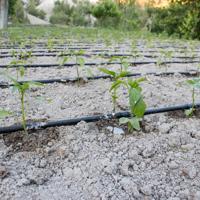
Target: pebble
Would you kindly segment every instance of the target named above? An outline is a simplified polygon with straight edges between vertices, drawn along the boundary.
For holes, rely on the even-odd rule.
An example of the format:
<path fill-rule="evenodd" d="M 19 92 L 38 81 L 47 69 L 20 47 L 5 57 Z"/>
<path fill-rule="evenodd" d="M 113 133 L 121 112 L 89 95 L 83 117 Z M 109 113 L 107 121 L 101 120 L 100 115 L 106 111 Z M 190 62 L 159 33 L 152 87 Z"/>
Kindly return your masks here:
<path fill-rule="evenodd" d="M 196 177 L 197 173 L 197 171 L 195 167 L 190 167 L 189 172 L 188 170 L 188 175 L 190 179 L 194 179 Z"/>
<path fill-rule="evenodd" d="M 138 190 L 137 186 L 130 178 L 126 177 L 124 177 L 120 182 L 120 183 L 123 188 L 127 193 L 132 195 L 137 198 L 140 197 L 140 194 Z"/>
<path fill-rule="evenodd" d="M 56 150 L 57 155 L 61 158 L 63 159 L 64 158 L 68 155 L 67 147 L 63 145 L 61 146 L 59 146 Z"/>
<path fill-rule="evenodd" d="M 174 161 L 171 161 L 168 165 L 170 169 L 177 169 L 179 165 Z"/>
<path fill-rule="evenodd" d="M 110 126 L 109 125 L 106 129 L 110 131 L 110 132 L 114 132 L 112 133 L 116 135 L 122 135 L 126 133 L 124 132 L 123 129 L 115 127 Z"/>
<path fill-rule="evenodd" d="M 140 188 L 142 189 L 140 189 L 143 194 L 149 196 L 152 194 L 152 189 L 151 185 L 146 185 L 142 187 Z"/>

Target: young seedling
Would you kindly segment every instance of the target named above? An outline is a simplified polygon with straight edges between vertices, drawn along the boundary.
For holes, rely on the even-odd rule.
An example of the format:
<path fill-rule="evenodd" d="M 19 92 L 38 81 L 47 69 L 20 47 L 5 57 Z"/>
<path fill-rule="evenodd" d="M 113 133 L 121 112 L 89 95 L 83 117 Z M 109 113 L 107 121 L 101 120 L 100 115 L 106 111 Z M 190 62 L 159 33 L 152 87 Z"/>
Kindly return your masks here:
<path fill-rule="evenodd" d="M 134 59 L 135 62 L 138 56 L 139 57 L 140 57 L 140 53 L 137 47 L 137 45 L 134 41 L 131 46 L 131 53 Z"/>
<path fill-rule="evenodd" d="M 24 76 L 25 72 L 25 68 L 24 67 L 25 61 L 23 60 L 14 60 L 12 61 L 11 61 L 8 68 L 11 67 L 13 66 L 11 65 L 17 65 L 16 70 L 16 77 L 18 81 L 19 76 L 22 77 Z"/>
<path fill-rule="evenodd" d="M 189 84 L 192 88 L 192 108 L 189 109 L 185 111 L 185 114 L 188 116 L 192 116 L 195 110 L 195 106 L 194 108 L 195 102 L 195 89 L 200 89 L 200 78 L 193 78 L 195 79 L 188 80 L 186 81 L 188 85 Z"/>
<path fill-rule="evenodd" d="M 140 87 L 140 83 L 146 80 L 145 78 L 138 78 L 140 79 L 132 80 L 128 79 L 127 84 L 126 83 L 127 87 L 129 96 L 129 104 L 131 116 L 132 117 L 128 118 L 124 117 L 119 119 L 120 124 L 128 124 L 128 128 L 129 132 L 135 129 L 136 130 L 140 130 L 140 123 L 141 119 L 144 115 L 146 108 L 146 104 L 143 99 L 143 97 L 141 93 L 142 92 L 142 88 Z"/>
<path fill-rule="evenodd" d="M 47 48 L 50 53 L 53 49 L 53 41 L 50 39 L 48 39 L 47 44 Z"/>
<path fill-rule="evenodd" d="M 174 52 L 170 51 L 167 51 L 169 50 L 165 51 L 164 50 L 160 52 L 162 53 L 165 63 L 164 64 L 165 68 L 165 72 L 167 72 L 168 66 L 166 62 L 171 60 L 172 58 L 172 53 Z"/>
<path fill-rule="evenodd" d="M 127 71 L 121 71 L 118 73 L 114 71 L 109 70 L 105 68 L 99 68 L 100 71 L 110 76 L 113 80 L 113 82 L 111 86 L 109 91 L 110 91 L 112 99 L 113 105 L 113 111 L 115 114 L 116 108 L 117 99 L 119 98 L 117 92 L 119 88 L 121 85 L 125 85 L 125 81 L 123 80 L 121 80 L 129 74 L 129 72 Z"/>
<path fill-rule="evenodd" d="M 59 58 L 59 67 L 63 67 L 68 60 L 70 58 L 66 56 L 63 57 L 62 56 L 60 60 Z"/>
<path fill-rule="evenodd" d="M 28 82 L 20 83 L 15 79 L 9 76 L 7 77 L 12 81 L 13 87 L 16 91 L 17 89 L 20 99 L 21 106 L 22 120 L 22 125 L 25 132 L 27 135 L 26 115 L 25 106 L 25 97 L 27 92 L 31 87 L 35 87 L 42 86 L 42 84 L 37 82 Z"/>
<path fill-rule="evenodd" d="M 76 70 L 77 76 L 78 86 L 80 86 L 80 74 L 79 67 L 83 69 L 85 66 L 85 61 L 83 57 L 79 57 L 83 55 L 84 55 L 84 50 L 80 49 L 82 50 L 76 51 L 72 51 L 72 55 L 75 55 L 76 63 Z"/>

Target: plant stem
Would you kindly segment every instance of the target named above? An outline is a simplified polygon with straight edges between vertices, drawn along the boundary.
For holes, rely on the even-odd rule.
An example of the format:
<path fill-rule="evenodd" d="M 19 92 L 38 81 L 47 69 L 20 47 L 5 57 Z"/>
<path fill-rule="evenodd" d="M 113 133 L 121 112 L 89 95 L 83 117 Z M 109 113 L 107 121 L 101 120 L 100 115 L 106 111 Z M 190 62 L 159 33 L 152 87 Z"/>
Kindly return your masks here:
<path fill-rule="evenodd" d="M 80 86 L 80 82 L 79 69 L 78 70 L 79 66 L 78 68 L 77 55 L 76 58 L 76 69 L 78 81 L 78 86 Z"/>
<path fill-rule="evenodd" d="M 27 133 L 26 120 L 25 110 L 24 101 L 24 97 L 25 95 L 22 91 L 21 96 L 21 102 L 22 116 L 22 123 L 25 133 L 26 135 Z"/>
<path fill-rule="evenodd" d="M 195 99 L 195 88 L 193 88 L 192 93 L 192 109 L 194 112 Z"/>
<path fill-rule="evenodd" d="M 112 97 L 113 101 L 113 111 L 115 114 L 116 108 L 116 98 L 117 92 L 114 88 L 113 95 L 113 99 Z"/>

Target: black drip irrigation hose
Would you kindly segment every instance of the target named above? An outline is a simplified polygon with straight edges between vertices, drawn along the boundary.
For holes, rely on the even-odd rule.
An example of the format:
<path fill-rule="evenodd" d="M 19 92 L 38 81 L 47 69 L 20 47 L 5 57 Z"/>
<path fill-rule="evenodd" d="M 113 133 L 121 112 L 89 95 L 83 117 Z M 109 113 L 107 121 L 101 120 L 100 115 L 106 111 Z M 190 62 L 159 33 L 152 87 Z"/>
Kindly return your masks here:
<path fill-rule="evenodd" d="M 80 64 L 74 63 L 67 63 L 61 66 L 58 64 L 27 64 L 23 65 L 24 68 L 42 68 L 59 67 L 72 67 Z M 200 61 L 194 60 L 190 61 L 168 61 L 160 62 L 159 65 L 172 64 L 185 64 L 200 63 Z M 89 62 L 84 64 L 86 65 L 84 66 L 91 66 L 108 65 L 119 65 L 122 63 L 120 62 L 103 62 L 99 63 L 93 62 Z M 155 64 L 159 63 L 156 61 L 137 61 L 131 62 L 133 61 L 127 63 L 134 66 L 138 65 Z M 9 65 L 5 64 L 7 65 L 0 65 L 0 68 L 14 68 L 22 66 L 22 65 Z"/>
<path fill-rule="evenodd" d="M 71 50 L 69 49 L 59 48 L 55 48 L 51 50 L 45 49 L 31 50 L 32 53 L 59 53 L 66 50 Z M 155 52 L 159 53 L 161 51 L 157 50 L 142 50 L 138 49 L 137 51 L 131 51 L 134 52 L 141 52 L 146 53 L 144 52 L 149 53 L 147 52 L 152 53 L 157 53 Z M 107 51 L 108 52 L 110 52 L 111 49 L 90 49 L 92 48 L 88 49 L 91 52 L 103 52 L 103 53 Z M 11 53 L 9 52 L 11 51 L 7 51 L 3 50 L 5 51 L 0 51 L 0 55 L 3 55 Z M 27 51 L 28 50 L 23 48 L 21 49 L 15 49 L 19 51 L 19 52 L 21 51 L 25 51 L 28 53 L 29 52 L 31 51 Z M 177 53 L 184 53 L 184 51 L 180 50 L 175 50 L 177 51 L 172 51 L 172 52 Z M 192 54 L 192 52 L 195 53 L 199 53 L 200 51 L 200 50 L 194 50 L 196 51 L 191 51 Z M 166 52 L 170 51 L 171 52 L 171 50 L 166 50 Z M 115 52 L 117 52 L 116 49 L 115 47 Z M 121 49 L 121 50 L 125 51 L 122 49 Z"/>
<path fill-rule="evenodd" d="M 102 47 L 102 43 L 93 43 L 89 44 L 83 43 L 73 43 L 73 41 L 70 45 L 70 43 L 61 44 L 53 42 L 53 47 L 60 48 L 80 48 L 97 47 Z M 157 46 L 153 46 L 150 48 L 155 49 L 166 49 L 170 48 L 177 49 L 186 49 L 189 47 L 187 46 L 183 46 L 165 45 L 161 45 Z M 35 43 L 33 44 L 28 44 L 23 46 L 23 47 L 28 49 L 31 48 L 41 48 L 48 47 L 48 43 Z M 20 45 L 18 45 L 14 44 L 16 45 L 2 45 L 0 48 L 1 49 L 11 49 L 9 48 L 15 49 L 20 48 Z M 113 46 L 115 48 L 119 48 L 124 46 L 129 47 L 131 47 L 130 43 L 123 43 Z M 139 48 L 145 48 L 148 46 L 142 45 L 135 45 Z M 105 43 L 104 46 L 106 46 Z M 198 49 L 200 48 L 195 48 Z M 72 44 L 74 45 L 71 45 Z"/>
<path fill-rule="evenodd" d="M 69 50 L 71 49 L 67 49 L 61 48 L 63 49 L 54 49 L 50 50 L 46 49 L 42 49 L 27 51 L 27 49 L 17 49 L 19 52 L 22 51 L 30 52 L 35 53 L 49 53 L 47 52 L 52 53 L 59 53 L 63 51 Z M 88 49 L 92 52 L 101 52 L 110 51 L 110 49 Z M 0 51 L 0 54 L 6 54 L 10 53 L 10 51 Z M 157 52 L 156 50 L 155 52 Z"/>
<path fill-rule="evenodd" d="M 31 123 L 27 124 L 27 129 L 30 130 L 34 130 L 43 129 L 51 127 L 69 126 L 74 125 L 75 125 L 82 121 L 84 121 L 88 123 L 90 122 L 94 122 L 102 120 L 106 120 L 117 119 L 123 117 L 131 117 L 130 112 L 124 111 L 125 112 L 121 112 L 97 115 L 89 116 L 85 116 L 77 118 L 69 119 L 65 119 L 52 121 L 44 122 L 39 122 Z M 151 108 L 147 110 L 146 111 L 144 115 L 156 114 L 161 113 L 176 111 L 187 110 L 187 109 L 196 108 L 194 109 L 200 108 L 200 103 L 194 105 L 192 104 L 187 104 L 174 106 L 158 108 Z M 15 125 L 4 127 L 0 127 L 0 134 L 8 134 L 13 132 L 22 131 L 23 131 L 23 127 L 20 123 L 19 125 Z"/>
<path fill-rule="evenodd" d="M 79 47 L 69 47 L 65 46 L 67 47 L 59 47 L 53 48 L 52 46 L 52 49 L 62 49 L 77 50 L 85 50 L 90 49 L 89 45 L 87 48 L 87 46 Z M 16 49 L 14 50 L 21 49 L 19 50 L 24 49 L 24 50 L 27 49 L 37 48 L 33 46 L 32 48 L 32 46 L 22 47 L 23 48 L 12 46 L 14 47 L 11 47 L 5 48 L 1 46 L 0 49 Z M 41 48 L 39 48 L 37 49 L 45 49 L 43 47 Z M 46 49 L 48 49 L 47 45 L 45 48 Z"/>
<path fill-rule="evenodd" d="M 83 54 L 80 56 L 90 57 L 95 56 L 99 56 L 107 58 L 115 57 L 134 57 L 135 55 L 132 53 L 133 54 L 127 53 L 115 53 L 111 54 L 107 53 L 100 53 L 90 52 L 92 53 Z M 69 56 L 73 56 L 73 54 L 71 53 L 64 53 L 60 54 L 52 53 L 34 53 L 30 56 L 35 57 L 58 57 Z M 185 59 L 191 59 L 200 58 L 197 56 L 173 56 L 170 58 Z M 137 57 L 156 58 L 162 56 L 160 55 L 152 55 L 138 54 L 136 57 Z M 0 54 L 0 58 L 4 58 L 15 57 L 11 54 L 2 54 L 1 56 Z M 20 57 L 20 54 L 16 55 L 16 56 Z M 26 59 L 27 58 L 29 57 L 25 55 Z"/>
<path fill-rule="evenodd" d="M 108 75 L 102 75 L 98 76 L 89 77 L 73 78 L 68 78 L 70 77 L 62 78 L 50 79 L 32 80 L 22 81 L 18 81 L 18 83 L 22 84 L 28 82 L 36 82 L 44 84 L 62 83 L 74 83 L 78 81 L 79 80 L 86 80 L 84 81 L 90 80 L 107 79 L 112 79 L 112 77 Z M 125 76 L 126 77 L 144 76 L 152 75 L 157 76 L 168 76 L 178 74 L 185 76 L 198 76 L 200 73 L 197 71 L 190 71 L 186 72 L 182 71 L 183 72 L 159 72 L 161 73 L 156 72 L 138 73 L 131 73 Z M 10 84 L 7 82 L 0 82 L 0 88 L 5 88 L 14 86 L 14 84 Z"/>

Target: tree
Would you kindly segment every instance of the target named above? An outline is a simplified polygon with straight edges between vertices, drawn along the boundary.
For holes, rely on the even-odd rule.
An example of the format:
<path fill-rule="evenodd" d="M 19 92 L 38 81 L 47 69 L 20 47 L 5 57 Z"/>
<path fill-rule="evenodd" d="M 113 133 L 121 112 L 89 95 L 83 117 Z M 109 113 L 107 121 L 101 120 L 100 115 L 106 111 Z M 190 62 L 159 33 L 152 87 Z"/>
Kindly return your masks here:
<path fill-rule="evenodd" d="M 198 39 L 200 39 L 200 1 L 198 0 L 172 0 L 172 3 L 177 3 L 179 4 L 187 7 L 187 13 L 185 17 L 183 19 L 182 25 L 180 26 L 180 30 L 182 34 L 183 35 L 187 38 Z"/>
<path fill-rule="evenodd" d="M 16 0 L 9 0 L 9 4 L 8 15 L 11 16 L 14 14 L 14 9 L 16 2 Z"/>
<path fill-rule="evenodd" d="M 8 19 L 8 0 L 0 0 L 0 29 L 7 27 Z"/>

